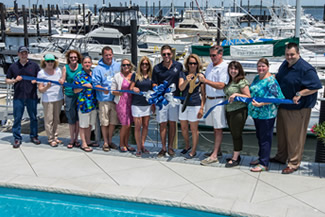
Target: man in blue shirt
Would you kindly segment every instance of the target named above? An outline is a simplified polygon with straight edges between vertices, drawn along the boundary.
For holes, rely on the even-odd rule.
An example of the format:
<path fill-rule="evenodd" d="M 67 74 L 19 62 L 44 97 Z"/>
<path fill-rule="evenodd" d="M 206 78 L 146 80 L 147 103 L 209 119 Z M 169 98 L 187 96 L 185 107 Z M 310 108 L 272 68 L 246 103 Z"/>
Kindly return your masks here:
<path fill-rule="evenodd" d="M 278 148 L 276 156 L 270 159 L 270 162 L 276 162 L 284 164 L 287 162 L 288 164 L 286 168 L 282 170 L 282 174 L 288 174 L 292 173 L 298 169 L 302 159 L 302 155 L 306 138 L 308 124 L 310 119 L 311 111 L 315 104 L 317 99 L 317 92 L 322 86 L 315 69 L 308 63 L 300 57 L 298 44 L 293 43 L 286 44 L 285 56 L 286 60 L 282 63 L 276 76 L 278 82 L 285 97 L 285 98 L 293 100 L 295 104 L 281 104 L 278 111 L 277 120 L 277 130 Z"/>
<path fill-rule="evenodd" d="M 168 45 L 164 45 L 161 49 L 161 53 L 163 61 L 155 66 L 153 70 L 152 78 L 153 86 L 161 85 L 164 81 L 168 81 L 168 85 L 175 84 L 176 89 L 174 93 L 173 91 L 174 96 L 179 96 L 179 92 L 180 92 L 178 87 L 179 75 L 183 68 L 182 64 L 172 59 L 173 57 L 172 48 Z M 160 134 L 162 146 L 162 150 L 158 153 L 158 157 L 164 157 L 167 151 L 166 148 L 167 123 L 169 123 L 168 138 L 168 153 L 171 157 L 175 155 L 175 153 L 172 147 L 173 142 L 175 137 L 176 127 L 176 122 L 178 119 L 178 106 L 173 107 L 172 105 L 168 104 L 161 109 L 157 111 L 157 120 L 160 125 Z"/>
<path fill-rule="evenodd" d="M 13 106 L 14 124 L 12 129 L 14 140 L 13 148 L 19 148 L 21 144 L 22 139 L 21 132 L 21 119 L 22 119 L 25 107 L 26 105 L 30 121 L 30 134 L 31 142 L 37 145 L 41 143 L 38 139 L 38 135 L 37 110 L 37 103 L 38 99 L 37 94 L 37 85 L 35 81 L 22 80 L 22 75 L 31 76 L 36 78 L 40 68 L 37 64 L 28 60 L 28 48 L 24 46 L 20 46 L 18 50 L 18 54 L 19 60 L 11 65 L 8 70 L 6 77 L 6 84 L 14 84 L 14 95 Z"/>
<path fill-rule="evenodd" d="M 102 134 L 104 140 L 103 151 L 109 151 L 110 147 L 114 149 L 118 149 L 116 145 L 112 143 L 112 139 L 115 127 L 115 125 L 119 124 L 116 111 L 116 106 L 114 102 L 114 96 L 111 92 L 107 90 L 108 91 L 96 91 L 96 96 L 99 103 L 99 116 Z M 117 62 L 113 59 L 114 56 L 112 48 L 107 46 L 102 49 L 102 59 L 98 62 L 98 66 L 93 70 L 92 81 L 94 86 L 96 87 L 109 89 L 111 88 L 112 80 L 115 74 L 120 71 L 121 64 Z"/>

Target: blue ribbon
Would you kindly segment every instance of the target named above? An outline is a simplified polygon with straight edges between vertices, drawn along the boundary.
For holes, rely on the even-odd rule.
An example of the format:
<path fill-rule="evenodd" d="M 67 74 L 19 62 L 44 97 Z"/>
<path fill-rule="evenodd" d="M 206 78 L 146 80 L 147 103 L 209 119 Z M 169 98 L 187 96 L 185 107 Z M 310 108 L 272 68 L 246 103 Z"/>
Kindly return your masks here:
<path fill-rule="evenodd" d="M 234 101 L 237 101 L 247 103 L 247 104 L 253 101 L 253 99 L 257 102 L 267 103 L 282 104 L 293 104 L 295 103 L 291 100 L 287 99 L 283 99 L 267 98 L 256 97 L 250 98 L 236 96 L 234 99 Z M 211 112 L 212 112 L 215 107 L 223 105 L 229 104 L 228 100 L 226 100 L 222 102 L 218 104 L 217 104 L 210 108 L 204 116 L 205 119 Z"/>
<path fill-rule="evenodd" d="M 22 78 L 25 80 L 31 80 L 29 81 L 36 80 L 38 82 L 50 82 L 57 85 L 61 85 L 65 87 L 68 87 L 76 89 L 91 89 L 103 91 L 111 91 L 111 90 L 112 89 L 109 89 L 95 87 L 91 88 L 85 87 L 81 85 L 77 85 L 72 83 L 68 83 L 66 82 L 62 84 L 61 84 L 57 81 L 50 80 L 46 79 L 38 78 L 35 77 L 22 75 Z M 136 92 L 130 90 L 113 90 L 112 91 L 123 92 L 124 92 L 132 94 L 141 95 L 143 95 L 143 92 L 136 93 Z"/>

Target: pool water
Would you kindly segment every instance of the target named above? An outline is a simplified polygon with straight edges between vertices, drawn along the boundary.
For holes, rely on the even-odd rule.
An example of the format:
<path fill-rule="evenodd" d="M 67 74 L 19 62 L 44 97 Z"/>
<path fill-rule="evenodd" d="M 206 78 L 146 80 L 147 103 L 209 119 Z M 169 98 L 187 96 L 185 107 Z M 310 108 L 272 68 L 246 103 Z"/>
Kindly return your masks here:
<path fill-rule="evenodd" d="M 221 215 L 188 209 L 164 206 L 122 201 L 96 198 L 63 194 L 52 193 L 28 190 L 5 188 L 0 188 L 0 217 L 32 217 L 36 216 L 51 217 L 63 216 L 68 217 L 76 216 L 81 217 L 130 217 L 149 217 L 184 217 L 226 217 L 225 215 Z"/>

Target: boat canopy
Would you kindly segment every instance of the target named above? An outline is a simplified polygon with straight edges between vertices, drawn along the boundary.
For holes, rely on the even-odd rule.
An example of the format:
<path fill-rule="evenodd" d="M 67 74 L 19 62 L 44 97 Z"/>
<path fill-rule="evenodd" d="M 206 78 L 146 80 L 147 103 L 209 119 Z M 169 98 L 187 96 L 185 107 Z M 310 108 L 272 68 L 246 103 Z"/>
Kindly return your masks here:
<path fill-rule="evenodd" d="M 268 57 L 272 56 L 275 57 L 284 56 L 285 54 L 285 47 L 287 43 L 293 42 L 298 44 L 299 46 L 299 38 L 293 37 L 294 38 L 290 38 L 278 40 L 269 40 L 271 41 L 266 40 L 261 42 L 250 43 L 237 45 L 225 46 L 223 46 L 224 50 L 223 56 L 241 57 Z M 196 54 L 200 56 L 209 56 L 210 54 L 209 52 L 210 46 L 202 46 L 192 45 L 191 48 L 193 54 Z"/>

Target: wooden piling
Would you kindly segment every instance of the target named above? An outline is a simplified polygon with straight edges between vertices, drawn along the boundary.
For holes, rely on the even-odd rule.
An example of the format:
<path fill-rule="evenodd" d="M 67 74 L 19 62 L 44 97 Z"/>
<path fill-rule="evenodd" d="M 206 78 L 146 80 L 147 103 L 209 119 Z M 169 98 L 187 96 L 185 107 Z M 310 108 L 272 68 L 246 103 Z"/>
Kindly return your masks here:
<path fill-rule="evenodd" d="M 19 24 L 19 20 L 18 9 L 18 5 L 16 1 L 16 0 L 14 2 L 14 11 L 17 23 L 18 26 Z"/>
<path fill-rule="evenodd" d="M 262 3 L 263 5 L 262 0 L 260 2 L 260 15 L 262 15 Z"/>
<path fill-rule="evenodd" d="M 136 19 L 132 19 L 134 20 L 131 20 L 131 59 L 133 60 L 131 60 L 134 65 L 137 66 L 138 53 L 137 48 L 138 48 L 137 41 L 137 23 Z"/>
<path fill-rule="evenodd" d="M 88 29 L 87 33 L 91 31 L 92 30 L 91 17 L 92 16 L 89 10 L 88 13 Z"/>
<path fill-rule="evenodd" d="M 39 25 L 39 19 L 37 13 L 36 16 L 36 27 L 37 33 L 37 37 L 40 38 L 40 34 Z"/>
<path fill-rule="evenodd" d="M 266 18 L 267 20 L 266 15 L 266 11 L 264 9 L 263 22 L 263 26 L 265 29 L 266 22 Z"/>
<path fill-rule="evenodd" d="M 5 29 L 6 31 L 5 22 L 5 15 L 6 17 L 5 10 L 5 5 L 2 3 L 0 3 L 0 7 L 1 21 L 1 39 L 4 43 L 5 41 L 5 36 L 6 38 Z"/>
<path fill-rule="evenodd" d="M 81 7 L 79 3 L 78 6 L 78 15 L 81 15 Z"/>
<path fill-rule="evenodd" d="M 217 26 L 218 24 L 217 37 L 217 45 L 220 45 L 220 36 L 221 22 L 221 13 L 218 13 L 218 21 Z"/>
<path fill-rule="evenodd" d="M 161 1 L 159 1 L 159 21 L 162 17 L 162 13 L 161 6 Z"/>
<path fill-rule="evenodd" d="M 51 15 L 50 4 L 48 4 L 48 34 L 51 35 L 52 35 L 51 22 Z"/>
<path fill-rule="evenodd" d="M 154 19 L 156 17 L 155 10 L 155 2 L 153 2 L 153 6 L 152 13 Z"/>
<path fill-rule="evenodd" d="M 146 1 L 145 4 L 145 15 L 147 19 L 148 17 L 148 1 Z"/>
<path fill-rule="evenodd" d="M 56 9 L 57 19 L 59 19 L 59 12 L 60 14 L 58 4 L 56 4 Z"/>
<path fill-rule="evenodd" d="M 97 16 L 97 6 L 98 5 L 94 4 L 94 15 Z"/>
<path fill-rule="evenodd" d="M 248 10 L 247 8 L 248 14 L 248 25 L 250 28 L 250 14 L 251 16 L 250 9 L 250 0 L 248 0 Z"/>
<path fill-rule="evenodd" d="M 25 5 L 22 5 L 23 20 L 24 30 L 24 46 L 29 46 L 28 34 L 27 23 L 27 16 L 26 12 Z"/>
<path fill-rule="evenodd" d="M 86 33 L 86 27 L 85 12 L 85 4 L 82 4 L 83 18 L 83 31 L 85 35 Z"/>
<path fill-rule="evenodd" d="M 40 5 L 39 8 L 40 22 L 42 22 L 42 18 L 44 15 L 44 13 L 42 5 Z"/>
<path fill-rule="evenodd" d="M 323 17 L 323 21 L 325 21 L 325 4 L 324 4 Z"/>

